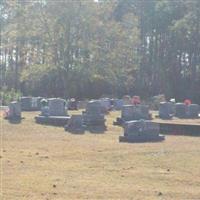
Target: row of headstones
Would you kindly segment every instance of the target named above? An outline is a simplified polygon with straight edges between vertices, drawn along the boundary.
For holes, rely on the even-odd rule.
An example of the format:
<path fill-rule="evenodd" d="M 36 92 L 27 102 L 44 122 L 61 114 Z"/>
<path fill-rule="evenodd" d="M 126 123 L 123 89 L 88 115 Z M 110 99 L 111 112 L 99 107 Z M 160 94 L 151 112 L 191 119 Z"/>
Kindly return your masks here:
<path fill-rule="evenodd" d="M 124 136 L 120 136 L 119 140 L 122 141 L 134 142 L 155 141 L 162 140 L 165 138 L 159 135 L 159 125 L 148 120 L 144 120 L 128 121 L 133 113 L 136 118 L 148 118 L 148 111 L 147 107 L 142 105 L 136 107 L 132 106 L 124 106 L 124 109 L 122 111 L 122 117 L 125 117 L 127 121 L 124 125 Z M 67 125 L 65 126 L 65 130 L 70 132 L 77 133 L 83 133 L 87 129 L 93 132 L 101 132 L 106 129 L 105 122 L 104 114 L 102 112 L 102 107 L 100 101 L 90 101 L 87 105 L 86 110 L 80 115 L 72 115 Z M 62 116 L 66 115 L 65 101 L 62 99 L 49 99 L 47 104 L 43 108 L 48 107 L 48 115 L 44 115 L 48 118 L 49 115 L 58 116 Z M 10 109 L 10 112 L 14 112 L 16 116 L 21 117 L 21 106 L 19 102 L 13 102 L 9 105 Z M 18 112 L 20 115 L 16 115 Z"/>
<path fill-rule="evenodd" d="M 199 105 L 195 104 L 185 105 L 187 104 L 181 103 L 176 103 L 166 102 L 162 102 L 160 103 L 159 112 L 159 117 L 162 119 L 172 119 L 174 116 L 180 118 L 186 118 L 190 119 L 197 118 L 199 117 L 200 107 Z"/>

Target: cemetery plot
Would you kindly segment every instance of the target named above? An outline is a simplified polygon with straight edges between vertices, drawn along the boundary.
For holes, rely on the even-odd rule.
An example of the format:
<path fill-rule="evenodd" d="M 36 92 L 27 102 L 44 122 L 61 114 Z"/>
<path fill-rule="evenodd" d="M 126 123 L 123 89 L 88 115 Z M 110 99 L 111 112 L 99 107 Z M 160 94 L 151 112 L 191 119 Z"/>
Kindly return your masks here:
<path fill-rule="evenodd" d="M 63 99 L 55 98 L 51 98 L 53 99 L 48 99 L 45 104 L 45 101 L 43 101 L 44 103 L 41 108 L 41 113 L 40 115 L 35 117 L 36 123 L 53 125 L 58 126 L 62 126 L 66 125 L 71 116 L 67 115 L 66 106 L 66 101 Z"/>
<path fill-rule="evenodd" d="M 120 142 L 155 142 L 164 140 L 166 138 L 163 136 L 159 135 L 160 131 L 159 124 L 150 121 L 144 120 L 139 120 L 135 121 L 130 121 L 125 123 L 123 127 L 124 129 L 124 136 L 120 136 L 119 139 Z"/>

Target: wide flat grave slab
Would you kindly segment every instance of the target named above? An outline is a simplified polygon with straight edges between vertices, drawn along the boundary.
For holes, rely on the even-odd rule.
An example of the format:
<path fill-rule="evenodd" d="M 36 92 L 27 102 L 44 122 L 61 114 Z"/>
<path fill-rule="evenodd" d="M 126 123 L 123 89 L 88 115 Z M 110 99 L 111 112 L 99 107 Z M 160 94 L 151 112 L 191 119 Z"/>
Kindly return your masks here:
<path fill-rule="evenodd" d="M 189 135 L 200 136 L 200 119 L 183 119 L 175 118 L 171 120 L 154 119 L 152 120 L 156 123 L 159 123 L 161 132 L 163 134 L 176 134 Z"/>
<path fill-rule="evenodd" d="M 42 124 L 47 124 L 57 126 L 63 126 L 67 124 L 70 118 L 70 116 L 36 116 L 35 119 L 37 123 Z"/>

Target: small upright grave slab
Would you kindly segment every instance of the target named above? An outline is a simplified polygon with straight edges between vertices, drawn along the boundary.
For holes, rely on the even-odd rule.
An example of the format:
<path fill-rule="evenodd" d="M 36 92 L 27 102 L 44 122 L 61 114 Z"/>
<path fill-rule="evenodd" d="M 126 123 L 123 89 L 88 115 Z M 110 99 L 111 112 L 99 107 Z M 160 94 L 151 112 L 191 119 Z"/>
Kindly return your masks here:
<path fill-rule="evenodd" d="M 43 99 L 41 103 L 41 113 L 40 115 L 35 117 L 36 123 L 53 125 L 58 126 L 63 126 L 67 124 L 70 118 L 67 114 L 66 107 L 66 102 L 64 99 L 56 98 L 50 98 L 52 99 L 45 100 Z"/>
<path fill-rule="evenodd" d="M 169 102 L 161 102 L 159 108 L 159 118 L 164 119 L 172 119 L 174 115 L 174 109 L 175 111 L 174 107 L 175 107 L 173 103 Z"/>
<path fill-rule="evenodd" d="M 188 104 L 187 114 L 188 118 L 194 119 L 199 117 L 200 107 L 198 104 L 190 104 L 189 106 Z"/>
<path fill-rule="evenodd" d="M 175 116 L 179 118 L 187 118 L 187 107 L 188 109 L 187 105 L 186 105 L 183 103 L 176 103 L 175 106 Z"/>
<path fill-rule="evenodd" d="M 71 132 L 72 133 L 76 133 L 81 134 L 79 133 L 84 133 L 85 129 L 85 127 L 83 123 L 83 116 L 81 115 L 72 115 L 69 121 L 68 120 L 68 124 L 65 127 L 65 131 Z"/>
<path fill-rule="evenodd" d="M 100 99 L 99 101 L 102 107 L 102 112 L 105 114 L 109 113 L 109 112 L 111 109 L 111 100 L 108 98 L 102 98 L 104 99 Z"/>
<path fill-rule="evenodd" d="M 102 112 L 102 108 L 101 103 L 97 100 L 93 101 L 88 102 L 85 113 L 84 111 L 83 113 L 83 117 L 84 125 L 88 128 L 86 129 L 92 132 L 102 132 L 106 130 L 105 122 L 105 118 L 103 113 Z"/>
<path fill-rule="evenodd" d="M 14 101 L 10 103 L 8 107 L 8 109 L 5 113 L 5 119 L 8 119 L 10 121 L 14 121 L 12 122 L 18 121 L 16 122 L 21 121 L 22 117 L 21 116 L 21 106 L 20 102 Z"/>
<path fill-rule="evenodd" d="M 161 135 L 159 135 L 159 124 L 157 124 L 148 120 L 138 120 L 134 121 L 130 121 L 125 123 L 123 127 L 124 129 L 124 135 L 119 137 L 119 141 L 122 142 L 154 142 L 161 141 L 165 139 L 165 137 Z"/>
<path fill-rule="evenodd" d="M 66 108 L 66 101 L 64 99 L 56 98 L 50 98 L 49 100 L 48 98 L 49 114 L 51 116 L 65 116 L 67 115 Z"/>
<path fill-rule="evenodd" d="M 123 106 L 123 100 L 121 99 L 114 99 L 113 102 L 113 108 L 116 110 L 121 110 Z"/>

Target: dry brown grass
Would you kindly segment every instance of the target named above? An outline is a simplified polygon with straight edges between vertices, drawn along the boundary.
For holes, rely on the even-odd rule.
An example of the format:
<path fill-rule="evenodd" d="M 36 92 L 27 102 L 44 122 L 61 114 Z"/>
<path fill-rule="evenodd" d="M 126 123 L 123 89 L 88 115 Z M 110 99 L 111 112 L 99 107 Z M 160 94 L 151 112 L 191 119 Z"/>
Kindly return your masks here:
<path fill-rule="evenodd" d="M 3 153 L 1 159 L 3 166 L 3 194 L 0 199 L 7 200 L 55 200 L 78 199 L 124 199 L 152 200 L 156 199 L 191 200 L 200 200 L 200 137 L 178 136 L 166 136 L 166 140 L 161 143 L 153 143 L 137 144 L 119 143 L 118 138 L 122 133 L 122 129 L 119 127 L 112 126 L 112 122 L 119 113 L 113 113 L 107 116 L 108 130 L 105 134 L 92 134 L 87 132 L 83 135 L 76 135 L 65 132 L 63 128 L 47 126 L 35 124 L 34 120 L 35 113 L 23 113 L 24 119 L 21 124 L 9 124 L 6 120 L 2 120 L 2 124 L 1 135 L 3 135 Z"/>

